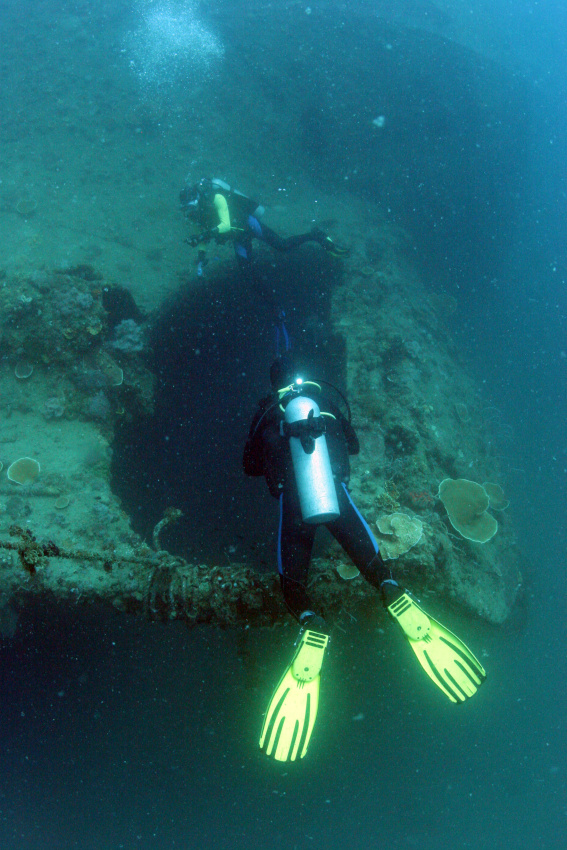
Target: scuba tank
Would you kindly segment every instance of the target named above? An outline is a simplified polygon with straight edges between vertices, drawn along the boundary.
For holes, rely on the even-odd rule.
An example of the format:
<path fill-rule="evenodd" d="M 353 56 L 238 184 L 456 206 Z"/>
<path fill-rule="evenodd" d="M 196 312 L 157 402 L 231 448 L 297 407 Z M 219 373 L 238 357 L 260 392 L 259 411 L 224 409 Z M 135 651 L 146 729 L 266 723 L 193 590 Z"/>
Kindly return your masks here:
<path fill-rule="evenodd" d="M 303 521 L 310 524 L 321 524 L 337 519 L 340 513 L 325 435 L 325 423 L 317 404 L 311 398 L 301 395 L 292 399 L 285 408 L 285 420 L 282 424 L 283 435 L 289 437 L 290 449 Z"/>

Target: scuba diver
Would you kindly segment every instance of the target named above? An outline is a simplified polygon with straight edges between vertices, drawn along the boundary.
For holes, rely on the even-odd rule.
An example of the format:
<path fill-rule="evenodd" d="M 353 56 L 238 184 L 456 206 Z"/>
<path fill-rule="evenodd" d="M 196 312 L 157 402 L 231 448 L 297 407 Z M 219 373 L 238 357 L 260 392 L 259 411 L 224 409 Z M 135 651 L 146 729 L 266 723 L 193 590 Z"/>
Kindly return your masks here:
<path fill-rule="evenodd" d="M 358 454 L 359 442 L 351 423 L 348 403 L 337 389 L 326 383 L 303 380 L 296 375 L 292 354 L 288 350 L 273 361 L 270 372 L 272 392 L 259 403 L 244 450 L 243 464 L 246 475 L 265 477 L 270 492 L 280 503 L 277 561 L 284 601 L 301 628 L 294 655 L 270 701 L 261 732 L 260 747 L 268 755 L 279 761 L 292 761 L 306 754 L 317 715 L 321 669 L 329 639 L 329 630 L 321 614 L 315 610 L 307 592 L 309 563 L 317 527 L 324 524 L 369 583 L 380 593 L 385 607 L 401 628 L 424 671 L 453 703 L 461 703 L 474 694 L 486 677 L 485 670 L 465 644 L 420 608 L 409 593 L 399 586 L 385 562 L 367 523 L 356 507 L 347 487 L 350 473 L 349 454 Z M 323 385 L 346 404 L 345 416 Z"/>
<path fill-rule="evenodd" d="M 309 241 L 317 242 L 331 255 L 337 257 L 348 255 L 349 251 L 336 245 L 323 230 L 316 228 L 306 233 L 284 238 L 260 222 L 265 210 L 261 205 L 219 179 L 202 178 L 195 184 L 184 188 L 180 193 L 180 204 L 187 217 L 193 220 L 201 229 L 200 233 L 187 239 L 188 244 L 195 248 L 214 239 L 218 242 L 233 241 L 235 254 L 240 269 L 246 276 L 252 276 L 253 266 L 252 239 L 258 239 L 278 251 L 287 252 Z M 205 259 L 202 250 L 199 254 L 199 263 L 204 265 Z"/>

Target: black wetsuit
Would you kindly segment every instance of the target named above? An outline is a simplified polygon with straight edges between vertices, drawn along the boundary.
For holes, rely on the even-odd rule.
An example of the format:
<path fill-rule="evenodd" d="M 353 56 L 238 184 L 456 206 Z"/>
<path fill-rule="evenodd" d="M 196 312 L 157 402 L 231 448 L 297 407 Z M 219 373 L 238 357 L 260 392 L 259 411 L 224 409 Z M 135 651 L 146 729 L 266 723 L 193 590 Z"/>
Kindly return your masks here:
<path fill-rule="evenodd" d="M 309 564 L 317 526 L 303 522 L 299 502 L 288 439 L 280 435 L 280 424 L 284 416 L 276 394 L 262 400 L 252 422 L 243 457 L 244 470 L 247 475 L 256 476 L 264 475 L 270 492 L 280 503 L 280 518 L 278 538 L 278 567 L 285 601 L 291 613 L 298 619 L 304 611 L 314 611 L 306 589 Z M 347 488 L 350 472 L 349 454 L 358 454 L 359 444 L 355 431 L 337 407 L 318 397 L 317 402 L 322 410 L 332 413 L 335 418 L 326 417 L 326 438 L 336 489 L 340 513 L 338 518 L 325 524 L 367 581 L 378 589 L 383 582 L 391 579 L 391 573 L 378 551 L 378 545 L 368 525 L 354 504 Z"/>

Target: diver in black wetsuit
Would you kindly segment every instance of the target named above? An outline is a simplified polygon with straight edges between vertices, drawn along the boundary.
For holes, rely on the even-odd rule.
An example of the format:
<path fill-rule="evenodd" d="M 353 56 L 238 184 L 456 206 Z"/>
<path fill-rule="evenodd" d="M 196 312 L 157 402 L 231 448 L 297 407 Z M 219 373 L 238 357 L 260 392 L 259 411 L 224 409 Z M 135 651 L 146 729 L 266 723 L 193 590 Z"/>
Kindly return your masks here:
<path fill-rule="evenodd" d="M 380 554 L 375 540 L 348 492 L 349 455 L 359 451 L 358 439 L 349 421 L 332 402 L 327 402 L 319 385 L 296 377 L 289 351 L 274 361 L 270 374 L 273 392 L 262 401 L 252 423 L 243 458 L 245 473 L 255 476 L 265 475 L 270 492 L 280 501 L 280 523 L 278 539 L 278 564 L 285 603 L 301 625 L 293 657 L 276 686 L 265 713 L 259 741 L 260 749 L 278 761 L 290 761 L 306 756 L 318 710 L 322 666 L 329 641 L 329 630 L 322 616 L 315 611 L 307 592 L 309 562 L 317 526 L 324 524 L 350 557 L 368 582 L 381 592 L 383 602 L 389 613 L 401 628 L 422 669 L 451 702 L 459 704 L 475 694 L 486 677 L 485 669 L 464 643 L 440 623 L 429 616 L 395 581 Z"/>
<path fill-rule="evenodd" d="M 180 204 L 187 216 L 194 220 L 201 229 L 200 233 L 187 239 L 192 248 L 207 243 L 214 239 L 218 242 L 232 240 L 238 264 L 242 272 L 247 276 L 252 276 L 252 239 L 261 240 L 276 250 L 284 252 L 292 250 L 308 241 L 318 242 L 332 256 L 345 256 L 349 251 L 336 245 L 322 230 L 315 228 L 309 232 L 285 238 L 280 236 L 261 222 L 264 211 L 262 206 L 219 179 L 202 178 L 198 183 L 184 188 L 180 193 Z"/>
<path fill-rule="evenodd" d="M 366 580 L 388 598 L 400 595 L 401 591 L 379 553 L 377 544 L 368 525 L 356 507 L 347 488 L 350 475 L 349 454 L 357 454 L 359 450 L 358 438 L 350 422 L 333 403 L 317 390 L 318 384 L 300 384 L 295 373 L 291 355 L 287 352 L 275 360 L 269 371 L 273 392 L 261 401 L 251 426 L 243 457 L 244 472 L 249 476 L 265 476 L 270 493 L 280 501 L 280 520 L 278 538 L 278 567 L 284 599 L 288 608 L 302 626 L 326 633 L 325 621 L 314 610 L 306 589 L 310 558 L 318 523 L 303 521 L 297 482 L 292 463 L 289 437 L 284 431 L 285 409 L 291 400 L 307 393 L 316 397 L 324 420 L 324 431 L 338 504 L 339 516 L 323 523 L 347 553 Z"/>

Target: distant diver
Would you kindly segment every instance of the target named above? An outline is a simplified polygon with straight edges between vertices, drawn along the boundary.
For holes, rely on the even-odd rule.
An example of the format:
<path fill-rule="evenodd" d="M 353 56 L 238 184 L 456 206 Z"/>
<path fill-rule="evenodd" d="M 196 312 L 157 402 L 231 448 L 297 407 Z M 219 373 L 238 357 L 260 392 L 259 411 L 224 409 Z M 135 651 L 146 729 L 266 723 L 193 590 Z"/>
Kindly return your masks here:
<path fill-rule="evenodd" d="M 420 608 L 409 593 L 399 586 L 385 562 L 367 523 L 355 505 L 347 487 L 350 475 L 349 455 L 359 453 L 359 441 L 351 423 L 349 405 L 339 391 L 324 382 L 304 381 L 296 375 L 291 351 L 277 356 L 270 369 L 271 393 L 261 401 L 251 425 L 243 456 L 244 472 L 251 476 L 264 476 L 270 492 L 280 503 L 277 561 L 285 604 L 301 626 L 295 652 L 269 703 L 260 737 L 260 747 L 268 755 L 279 761 L 292 761 L 306 754 L 317 715 L 321 669 L 329 639 L 329 630 L 322 616 L 316 612 L 307 592 L 308 570 L 317 526 L 325 525 L 370 584 L 380 592 L 384 605 L 399 625 L 425 672 L 453 703 L 461 703 L 474 694 L 486 677 L 485 670 L 465 644 Z M 346 416 L 340 409 L 339 396 L 345 404 Z"/>
<path fill-rule="evenodd" d="M 252 266 L 253 260 L 252 243 L 253 239 L 258 239 L 278 251 L 288 252 L 309 241 L 319 243 L 331 256 L 340 257 L 348 255 L 348 249 L 340 247 L 321 229 L 313 228 L 310 232 L 284 238 L 261 222 L 265 209 L 258 203 L 219 179 L 202 178 L 195 184 L 186 187 L 180 191 L 180 204 L 187 217 L 194 221 L 202 231 L 187 239 L 188 244 L 195 248 L 214 239 L 221 243 L 229 240 L 233 242 L 236 259 L 241 270 L 247 276 L 252 278 Z"/>

